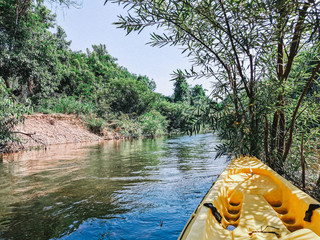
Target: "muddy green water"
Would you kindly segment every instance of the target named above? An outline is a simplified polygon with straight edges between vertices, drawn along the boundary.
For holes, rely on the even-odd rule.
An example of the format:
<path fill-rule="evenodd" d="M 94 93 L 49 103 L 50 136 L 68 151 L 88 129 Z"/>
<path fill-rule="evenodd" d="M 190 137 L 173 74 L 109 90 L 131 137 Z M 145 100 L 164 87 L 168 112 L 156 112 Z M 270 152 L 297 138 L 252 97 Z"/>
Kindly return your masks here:
<path fill-rule="evenodd" d="M 3 161 L 0 165 L 0 239 L 125 239 L 176 239 L 196 207 L 213 182 L 226 166 L 225 159 L 214 160 L 215 152 L 214 148 L 219 142 L 213 134 L 204 134 L 190 137 L 188 136 L 128 141 L 108 142 L 97 144 L 55 146 L 46 151 L 32 151 L 11 155 L 3 156 Z"/>

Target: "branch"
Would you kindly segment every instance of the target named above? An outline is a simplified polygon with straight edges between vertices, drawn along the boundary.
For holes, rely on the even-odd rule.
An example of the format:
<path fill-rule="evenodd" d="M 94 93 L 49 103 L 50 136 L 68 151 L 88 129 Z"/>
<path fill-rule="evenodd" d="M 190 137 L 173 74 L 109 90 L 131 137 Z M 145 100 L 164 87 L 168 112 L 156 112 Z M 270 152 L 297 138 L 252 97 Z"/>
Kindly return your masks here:
<path fill-rule="evenodd" d="M 32 133 L 28 133 L 20 131 L 15 131 L 12 133 L 16 133 L 25 135 L 29 137 L 31 137 L 31 136 L 36 134 L 36 132 Z"/>
<path fill-rule="evenodd" d="M 320 68 L 320 61 L 319 61 L 312 74 L 304 90 L 301 95 L 296 107 L 292 116 L 290 129 L 289 130 L 289 137 L 287 143 L 286 141 L 285 150 L 283 156 L 283 161 L 285 161 L 287 157 L 292 143 L 294 126 L 295 124 L 297 114 L 301 104 L 311 84 L 313 80 Z"/>
<path fill-rule="evenodd" d="M 179 24 L 173 21 L 170 18 L 166 20 L 171 23 L 178 28 L 182 30 L 192 37 L 195 40 L 205 47 L 208 51 L 212 53 L 222 65 L 228 73 L 228 67 L 225 63 L 213 49 L 212 49 L 199 38 L 188 29 L 184 28 Z"/>
<path fill-rule="evenodd" d="M 45 151 L 47 148 L 47 144 L 40 140 L 33 137 L 34 134 L 35 136 L 36 132 L 32 133 L 28 133 L 20 131 L 15 131 L 12 133 L 18 134 L 22 134 L 27 136 L 34 140 L 36 142 L 43 145 L 45 147 Z"/>
<path fill-rule="evenodd" d="M 299 15 L 297 23 L 295 27 L 293 37 L 291 43 L 290 52 L 288 57 L 288 61 L 286 66 L 285 71 L 283 75 L 283 79 L 285 80 L 287 79 L 292 68 L 293 62 L 294 59 L 297 54 L 301 37 L 301 33 L 303 26 L 304 21 L 307 13 L 307 11 L 310 5 L 313 1 L 314 0 L 309 0 L 308 2 L 304 3 L 303 8 L 299 11 Z"/>
<path fill-rule="evenodd" d="M 199 9 L 194 7 L 195 6 L 193 6 L 187 1 L 183 1 L 183 3 L 187 5 L 197 12 L 200 15 L 198 16 L 202 16 L 209 21 L 212 25 L 216 27 L 226 34 L 228 34 L 228 29 L 223 28 L 217 21 L 213 19 L 209 16 L 207 15 L 205 11 L 199 11 Z M 235 39 L 236 42 L 241 46 L 244 51 L 245 51 L 245 48 L 238 39 Z"/>
<path fill-rule="evenodd" d="M 224 6 L 222 0 L 219 0 L 224 16 L 226 22 L 228 34 L 228 36 L 230 40 L 232 47 L 233 50 L 235 55 L 237 66 L 240 76 L 244 84 L 245 89 L 248 96 L 251 96 L 251 94 L 248 88 L 246 80 L 243 74 L 240 62 L 237 51 L 236 50 L 235 45 L 233 39 L 233 35 L 232 35 L 229 23 Z"/>

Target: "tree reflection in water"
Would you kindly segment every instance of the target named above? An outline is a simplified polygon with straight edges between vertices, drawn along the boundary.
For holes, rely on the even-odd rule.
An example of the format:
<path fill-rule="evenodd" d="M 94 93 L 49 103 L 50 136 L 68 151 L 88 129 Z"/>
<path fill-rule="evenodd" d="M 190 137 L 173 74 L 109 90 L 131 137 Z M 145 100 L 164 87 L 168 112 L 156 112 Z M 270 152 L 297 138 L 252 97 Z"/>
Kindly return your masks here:
<path fill-rule="evenodd" d="M 213 161 L 216 138 L 211 134 L 190 137 L 184 136 L 171 139 L 164 138 L 127 141 L 106 142 L 98 144 L 84 144 L 53 146 L 47 151 L 32 151 L 4 156 L 0 168 L 0 238 L 7 239 L 150 239 L 159 239 L 164 236 L 176 239 L 188 218 L 209 187 L 217 171 L 222 171 L 226 160 Z"/>

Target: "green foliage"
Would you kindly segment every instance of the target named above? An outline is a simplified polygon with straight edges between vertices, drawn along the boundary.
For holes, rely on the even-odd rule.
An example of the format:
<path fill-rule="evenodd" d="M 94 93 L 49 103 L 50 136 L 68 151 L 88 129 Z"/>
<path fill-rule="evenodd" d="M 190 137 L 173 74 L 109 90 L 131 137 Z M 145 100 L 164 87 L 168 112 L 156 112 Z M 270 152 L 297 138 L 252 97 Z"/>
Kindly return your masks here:
<path fill-rule="evenodd" d="M 163 135 L 167 133 L 167 128 L 168 122 L 164 116 L 162 116 L 160 112 L 153 110 L 150 111 L 140 116 L 139 121 L 141 123 L 142 129 L 142 134 L 146 136 L 152 136 Z"/>
<path fill-rule="evenodd" d="M 11 88 L 13 93 L 20 98 L 29 97 L 35 102 L 41 98 L 51 96 L 56 89 L 59 83 L 61 63 L 61 53 L 62 49 L 57 47 L 60 40 L 53 34 L 48 29 L 54 25 L 54 18 L 46 7 L 41 2 L 35 3 L 31 1 L 25 3 L 23 12 L 16 11 L 20 6 L 21 2 L 11 1 L 2 1 L 0 3 L 0 29 L 2 41 L 0 43 L 0 57 L 1 61 L 0 70 L 0 75 L 5 81 L 7 88 Z"/>
<path fill-rule="evenodd" d="M 92 94 L 96 91 L 98 86 L 95 83 L 95 73 L 90 70 L 88 63 L 88 58 L 85 54 L 77 52 L 69 53 L 69 66 L 68 71 L 65 72 L 60 82 L 59 88 L 59 92 L 67 94 L 69 96 L 73 96 L 73 95 L 81 97 L 85 99 L 92 100 Z"/>
<path fill-rule="evenodd" d="M 98 45 L 92 45 L 93 51 L 92 53 L 88 48 L 87 51 L 87 55 L 88 57 L 93 59 L 98 58 L 100 62 L 108 63 L 106 62 L 114 63 L 118 60 L 117 59 L 113 57 L 109 54 L 107 50 L 106 45 L 102 44 Z"/>
<path fill-rule="evenodd" d="M 86 125 L 89 129 L 92 132 L 98 135 L 102 135 L 103 130 L 105 127 L 105 120 L 101 118 L 97 118 L 92 116 L 88 116 L 84 118 L 84 121 Z"/>
<path fill-rule="evenodd" d="M 313 15 L 312 10 L 319 11 L 319 5 L 314 6 L 308 2 L 276 1 L 241 1 L 238 5 L 231 1 L 146 1 L 148 2 L 121 0 L 112 1 L 129 8 L 127 16 L 120 16 L 117 25 L 129 33 L 133 31 L 142 31 L 145 27 L 152 26 L 163 27 L 166 31 L 160 34 L 153 33 L 151 39 L 151 46 L 178 45 L 192 58 L 195 67 L 188 72 L 177 71 L 174 101 L 189 101 L 182 98 L 180 93 L 184 92 L 183 97 L 187 96 L 185 83 L 183 81 L 184 77 L 211 77 L 217 80 L 213 95 L 227 100 L 226 109 L 222 113 L 227 120 L 228 124 L 226 135 L 232 148 L 241 149 L 240 153 L 245 153 L 258 156 L 281 156 L 276 161 L 285 161 L 292 144 L 292 135 L 296 113 L 291 116 L 286 116 L 285 98 L 288 97 L 287 83 L 300 51 L 317 43 L 319 39 L 318 21 Z M 264 148 L 264 139 L 268 140 L 269 136 L 263 137 L 268 132 L 270 136 L 269 146 Z M 272 131 L 264 130 L 264 124 L 265 118 Z M 267 82 L 272 83 L 271 87 L 264 83 Z M 272 102 L 266 98 L 278 100 Z M 299 108 L 299 102 L 295 105 Z M 286 124 L 292 122 L 291 126 Z"/>
<path fill-rule="evenodd" d="M 189 86 L 186 80 L 181 71 L 178 71 L 177 76 L 172 80 L 176 81 L 174 83 L 174 88 L 173 101 L 176 102 L 183 102 L 190 103 L 191 98 L 190 93 Z"/>
<path fill-rule="evenodd" d="M 202 86 L 203 85 L 196 85 L 190 90 L 191 96 L 191 105 L 195 105 L 205 103 L 207 98 L 205 94 L 205 92 Z"/>
<path fill-rule="evenodd" d="M 185 102 L 175 103 L 168 102 L 168 101 L 163 99 L 162 101 L 158 101 L 154 106 L 155 109 L 160 112 L 162 116 L 165 116 L 168 122 L 168 126 L 167 129 L 169 133 L 182 132 L 186 132 L 186 122 L 189 117 L 192 113 L 194 109 L 189 104 Z"/>
<path fill-rule="evenodd" d="M 107 85 L 106 100 L 112 112 L 119 113 L 129 114 L 134 115 L 140 115 L 147 111 L 150 108 L 151 104 L 155 99 L 155 94 L 150 90 L 148 86 L 142 82 L 132 78 L 121 78 L 117 79 L 111 79 Z"/>
<path fill-rule="evenodd" d="M 151 91 L 155 91 L 156 87 L 156 83 L 152 80 L 151 80 L 146 76 L 140 76 L 142 75 L 138 76 L 137 81 L 141 82 L 148 86 L 148 87 Z"/>
<path fill-rule="evenodd" d="M 128 138 L 132 137 L 135 138 L 141 136 L 142 133 L 141 128 L 142 130 L 140 122 L 133 118 L 127 114 L 123 114 L 119 116 L 118 117 L 118 118 L 114 120 L 114 123 L 120 127 L 120 133 L 124 136 Z"/>
<path fill-rule="evenodd" d="M 39 101 L 36 109 L 38 112 L 47 113 L 45 114 L 52 113 L 64 113 L 68 114 L 87 115 L 91 115 L 95 110 L 95 106 L 91 103 L 81 102 L 83 101 L 77 100 L 75 97 L 71 96 L 69 97 L 63 97 L 55 98 L 43 99 Z"/>
<path fill-rule="evenodd" d="M 24 106 L 19 104 L 15 104 L 12 99 L 10 94 L 6 88 L 4 82 L 2 78 L 0 78 L 0 130 L 1 128 L 0 137 L 0 153 L 8 151 L 12 144 L 19 140 L 15 136 L 13 132 L 15 127 L 23 118 L 23 114 L 27 113 L 28 109 Z"/>
<path fill-rule="evenodd" d="M 55 27 L 55 18 L 45 6 L 42 1 L 24 1 L 26 2 L 0 0 L 0 66 L 1 88 L 6 97 L 1 100 L 4 107 L 9 108 L 8 112 L 2 113 L 3 119 L 10 119 L 10 123 L 6 122 L 8 129 L 4 128 L 0 135 L 4 139 L 13 140 L 12 128 L 17 123 L 21 105 L 14 102 L 29 105 L 36 111 L 46 113 L 60 113 L 81 115 L 89 129 L 93 132 L 100 135 L 107 124 L 111 122 L 120 128 L 120 133 L 127 137 L 137 137 L 142 135 L 153 136 L 169 133 L 178 133 L 186 130 L 186 120 L 205 99 L 205 95 L 201 86 L 195 86 L 191 90 L 180 70 L 175 83 L 175 92 L 172 98 L 154 92 L 156 88 L 155 82 L 146 76 L 136 75 L 116 63 L 117 59 L 111 56 L 104 44 L 94 45 L 84 53 L 72 51 L 66 33 L 61 27 L 57 26 L 56 32 L 52 33 L 51 28 Z M 52 2 L 70 5 L 73 1 L 51 0 Z M 6 114 L 16 117 L 8 118 Z"/>

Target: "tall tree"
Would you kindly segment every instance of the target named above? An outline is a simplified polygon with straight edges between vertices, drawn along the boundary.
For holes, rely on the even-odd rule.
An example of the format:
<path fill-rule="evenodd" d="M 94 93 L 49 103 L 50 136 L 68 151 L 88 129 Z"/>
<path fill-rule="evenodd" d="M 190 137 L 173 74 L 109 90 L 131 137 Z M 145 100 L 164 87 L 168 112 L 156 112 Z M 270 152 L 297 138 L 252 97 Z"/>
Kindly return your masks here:
<path fill-rule="evenodd" d="M 49 10 L 40 2 L 36 4 L 26 1 L 24 7 L 24 14 L 20 13 L 19 7 L 20 1 L 0 1 L 1 6 L 0 9 L 1 22 L 0 26 L 1 38 L 0 47 L 1 51 L 0 56 L 1 63 L 0 68 L 0 75 L 4 80 L 8 89 L 12 89 L 15 95 L 21 97 L 31 96 L 35 100 L 53 93 L 59 83 L 60 72 L 61 50 L 61 41 L 53 34 L 48 29 L 54 26 L 54 16 L 50 14 Z"/>
<path fill-rule="evenodd" d="M 21 120 L 21 116 L 26 113 L 28 109 L 22 105 L 14 103 L 12 99 L 10 98 L 10 94 L 8 90 L 5 85 L 4 81 L 0 76 L 0 153 L 9 151 L 12 146 L 12 143 L 16 141 L 16 137 L 13 132 L 15 125 Z"/>
<path fill-rule="evenodd" d="M 202 86 L 203 85 L 198 85 L 198 84 L 193 87 L 192 86 L 190 93 L 191 91 L 191 104 L 194 105 L 198 103 L 198 104 L 202 104 L 205 100 L 206 98 L 205 91 Z"/>
<path fill-rule="evenodd" d="M 232 119 L 235 131 L 228 138 L 229 143 L 233 146 L 236 154 L 240 153 L 261 156 L 264 150 L 267 157 L 272 156 L 273 162 L 267 159 L 268 163 L 278 162 L 281 170 L 291 148 L 293 131 L 298 112 L 306 91 L 315 77 L 320 65 L 319 58 L 314 62 L 313 69 L 292 115 L 288 117 L 285 112 L 288 80 L 291 76 L 292 69 L 296 62 L 296 57 L 302 49 L 313 44 L 313 39 L 319 39 L 319 18 L 320 2 L 312 0 L 298 1 L 267 1 L 259 0 L 249 1 L 245 0 L 233 1 L 205 1 L 186 0 L 160 1 L 118 0 L 110 1 L 130 7 L 128 16 L 121 16 L 116 24 L 128 32 L 141 31 L 146 27 L 151 26 L 161 27 L 165 30 L 163 34 L 151 33 L 151 46 L 179 45 L 189 54 L 199 71 L 192 69 L 184 75 L 191 77 L 211 77 L 216 79 L 217 85 L 216 93 L 222 98 L 231 100 L 232 108 L 227 104 L 228 108 L 225 112 L 226 116 Z M 274 102 L 269 100 L 273 98 L 278 99 Z M 270 95 L 268 100 L 266 93 Z"/>
<path fill-rule="evenodd" d="M 173 101 L 176 102 L 185 102 L 189 104 L 191 99 L 189 86 L 186 80 L 181 71 L 178 71 L 176 77 L 172 80 L 174 80 L 174 86 Z"/>

